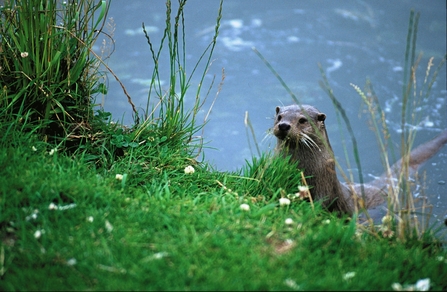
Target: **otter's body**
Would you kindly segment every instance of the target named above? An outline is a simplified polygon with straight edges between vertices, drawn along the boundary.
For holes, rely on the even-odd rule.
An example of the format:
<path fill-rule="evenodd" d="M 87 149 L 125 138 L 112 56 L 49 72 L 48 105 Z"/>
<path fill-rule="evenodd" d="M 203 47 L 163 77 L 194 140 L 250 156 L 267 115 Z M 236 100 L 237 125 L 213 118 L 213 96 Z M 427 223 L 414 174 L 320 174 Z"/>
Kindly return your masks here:
<path fill-rule="evenodd" d="M 312 187 L 310 192 L 314 200 L 321 200 L 323 205 L 327 210 L 351 214 L 355 208 L 353 192 L 361 196 L 363 187 L 365 198 L 365 208 L 371 208 L 384 202 L 386 195 L 388 176 L 385 174 L 367 184 L 348 184 L 340 183 L 336 174 L 334 156 L 325 127 L 326 115 L 318 111 L 315 107 L 307 105 L 292 105 L 277 108 L 273 132 L 277 139 L 276 151 L 284 155 L 290 155 L 293 161 L 299 161 L 299 168 L 303 170 L 306 176 L 311 176 L 307 180 L 308 185 Z M 447 141 L 447 129 L 441 135 L 417 148 L 410 153 L 410 171 L 415 172 L 420 165 L 435 154 Z M 398 173 L 401 166 L 401 159 L 391 167 L 393 173 Z"/>

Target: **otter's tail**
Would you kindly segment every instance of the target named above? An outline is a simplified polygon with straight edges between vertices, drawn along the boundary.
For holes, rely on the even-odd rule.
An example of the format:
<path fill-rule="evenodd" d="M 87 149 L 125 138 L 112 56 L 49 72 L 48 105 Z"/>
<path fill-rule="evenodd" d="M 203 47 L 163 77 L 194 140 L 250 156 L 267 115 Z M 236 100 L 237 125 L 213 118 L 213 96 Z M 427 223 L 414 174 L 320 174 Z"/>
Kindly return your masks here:
<path fill-rule="evenodd" d="M 406 159 L 402 158 L 395 163 L 391 167 L 391 173 L 394 178 L 398 177 L 402 169 L 403 163 L 408 160 L 409 164 L 409 175 L 413 177 L 421 165 L 436 154 L 447 142 L 447 129 L 446 129 L 437 136 L 437 137 L 419 146 L 410 152 L 409 156 L 410 157 Z M 387 185 L 387 179 L 389 176 L 386 172 L 379 177 L 375 179 L 368 184 L 374 185 L 375 187 L 382 188 Z"/>

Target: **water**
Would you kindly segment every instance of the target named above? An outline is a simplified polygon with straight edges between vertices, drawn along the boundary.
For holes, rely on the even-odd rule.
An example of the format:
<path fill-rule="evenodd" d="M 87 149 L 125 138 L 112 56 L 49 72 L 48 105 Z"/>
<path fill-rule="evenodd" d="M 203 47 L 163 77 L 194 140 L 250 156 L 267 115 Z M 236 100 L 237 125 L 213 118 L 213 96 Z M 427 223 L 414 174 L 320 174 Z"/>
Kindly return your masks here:
<path fill-rule="evenodd" d="M 423 81 L 429 57 L 433 56 L 436 66 L 446 51 L 446 1 L 421 2 L 416 0 L 378 1 L 247 1 L 227 0 L 224 4 L 221 30 L 213 57 L 214 61 L 205 81 L 209 85 L 214 75 L 216 82 L 204 107 L 203 117 L 215 96 L 223 67 L 225 71 L 225 83 L 214 106 L 203 136 L 209 148 L 205 150 L 205 159 L 221 170 L 237 170 L 254 155 L 249 146 L 254 150 L 252 136 L 247 134 L 244 122 L 245 113 L 248 111 L 261 151 L 271 151 L 275 141 L 266 131 L 272 126 L 275 106 L 292 104 L 291 97 L 252 49 L 254 46 L 269 61 L 302 103 L 312 104 L 327 115 L 328 131 L 332 146 L 344 170 L 348 167 L 345 161 L 342 139 L 333 105 L 317 82 L 322 79 L 317 64 L 321 62 L 335 94 L 349 115 L 359 146 L 361 159 L 365 176 L 382 174 L 383 168 L 374 132 L 369 129 L 367 116 L 361 109 L 361 100 L 349 83 L 363 87 L 367 78 L 371 79 L 382 106 L 387 112 L 387 120 L 395 144 L 398 150 L 404 57 L 409 16 L 412 8 L 421 13 L 417 41 L 418 51 L 424 52 L 417 74 L 418 82 Z M 116 44 L 114 53 L 108 61 L 109 65 L 123 82 L 136 105 L 142 109 L 146 106 L 148 83 L 153 67 L 148 45 L 140 27 L 144 21 L 153 42 L 157 44 L 162 35 L 165 23 L 165 1 L 134 0 L 130 2 L 113 1 L 109 14 L 116 26 L 114 37 Z M 212 38 L 219 2 L 190 0 L 185 9 L 187 59 L 190 72 L 201 54 Z M 446 127 L 446 75 L 444 67 L 432 89 L 429 100 L 422 105 L 419 111 L 422 121 L 417 128 L 415 146 L 433 137 Z M 447 146 L 426 164 L 420 173 L 425 173 L 425 186 L 419 196 L 427 196 L 434 207 L 434 220 L 440 221 L 447 213 Z M 105 99 L 105 110 L 112 112 L 115 118 L 131 124 L 131 109 L 117 82 L 109 77 L 110 90 Z M 191 93 L 195 91 L 199 75 L 192 79 Z M 347 153 L 353 153 L 348 140 Z"/>

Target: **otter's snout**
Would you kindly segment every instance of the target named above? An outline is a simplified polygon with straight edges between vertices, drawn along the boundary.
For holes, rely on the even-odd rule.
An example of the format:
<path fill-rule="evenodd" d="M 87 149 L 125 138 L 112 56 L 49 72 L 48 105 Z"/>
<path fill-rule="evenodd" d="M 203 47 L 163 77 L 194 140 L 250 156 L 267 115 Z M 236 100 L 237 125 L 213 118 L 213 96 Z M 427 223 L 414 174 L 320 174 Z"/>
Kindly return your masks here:
<path fill-rule="evenodd" d="M 281 140 L 285 139 L 288 135 L 288 134 L 291 129 L 291 124 L 287 122 L 279 122 L 275 127 L 273 132 L 276 137 Z"/>
<path fill-rule="evenodd" d="M 279 130 L 285 132 L 289 131 L 291 127 L 292 126 L 288 123 L 284 122 L 280 123 L 278 125 Z"/>

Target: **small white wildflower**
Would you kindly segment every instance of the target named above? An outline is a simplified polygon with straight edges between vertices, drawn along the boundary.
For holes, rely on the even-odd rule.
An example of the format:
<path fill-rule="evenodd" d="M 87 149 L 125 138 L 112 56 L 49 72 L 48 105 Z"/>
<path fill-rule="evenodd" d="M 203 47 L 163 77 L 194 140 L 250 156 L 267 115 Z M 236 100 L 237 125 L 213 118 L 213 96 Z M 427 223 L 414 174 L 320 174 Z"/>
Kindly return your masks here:
<path fill-rule="evenodd" d="M 58 208 L 58 206 L 52 202 L 51 204 L 50 202 L 48 209 L 51 210 L 57 210 Z"/>
<path fill-rule="evenodd" d="M 291 239 L 286 239 L 284 243 L 290 246 L 290 245 L 294 244 L 294 241 Z"/>
<path fill-rule="evenodd" d="M 424 278 L 426 279 L 422 279 L 418 280 L 416 284 L 415 285 L 416 290 L 419 291 L 428 291 L 430 288 L 430 279 L 428 278 Z"/>
<path fill-rule="evenodd" d="M 121 174 L 116 174 L 115 179 L 121 181 L 123 180 L 123 175 Z"/>
<path fill-rule="evenodd" d="M 87 216 L 87 221 L 89 222 L 93 222 L 94 221 L 94 217 L 93 216 L 89 216 L 88 218 Z"/>
<path fill-rule="evenodd" d="M 52 156 L 56 151 L 57 153 L 57 148 L 53 148 L 55 149 L 51 149 L 49 152 L 49 155 Z"/>
<path fill-rule="evenodd" d="M 385 238 L 392 238 L 394 236 L 394 232 L 393 231 L 388 229 L 384 229 L 383 231 L 382 229 L 382 236 Z"/>
<path fill-rule="evenodd" d="M 354 276 L 355 278 L 356 273 L 354 272 L 349 272 L 345 274 L 344 273 L 343 278 L 346 282 L 347 281 L 353 278 Z"/>
<path fill-rule="evenodd" d="M 286 220 L 285 218 L 285 223 L 286 225 L 290 225 L 294 223 L 293 219 L 291 218 L 287 218 Z"/>
<path fill-rule="evenodd" d="M 105 227 L 107 231 L 107 232 L 111 232 L 113 230 L 113 226 L 111 224 L 108 220 L 105 220 Z"/>
<path fill-rule="evenodd" d="M 286 198 L 280 198 L 279 201 L 280 206 L 289 205 L 290 205 L 291 202 L 290 199 Z"/>
<path fill-rule="evenodd" d="M 296 290 L 300 290 L 300 288 L 298 284 L 292 279 L 289 278 L 284 281 L 284 283 L 285 285 L 292 289 Z"/>
<path fill-rule="evenodd" d="M 195 168 L 194 170 L 193 166 L 190 165 L 186 167 L 185 168 L 184 170 L 185 174 L 191 174 L 195 172 Z"/>
<path fill-rule="evenodd" d="M 382 224 L 386 224 L 392 222 L 392 218 L 393 220 L 392 216 L 388 215 L 387 215 L 383 217 L 382 220 Z"/>
<path fill-rule="evenodd" d="M 403 289 L 402 285 L 401 284 L 396 282 L 397 283 L 393 283 L 391 286 L 394 291 L 402 291 Z"/>
<path fill-rule="evenodd" d="M 32 146 L 32 150 L 35 151 L 37 151 L 37 148 L 34 146 Z"/>
<path fill-rule="evenodd" d="M 244 211 L 249 211 L 250 210 L 250 206 L 249 205 L 244 203 L 245 204 L 241 204 L 240 207 L 240 209 Z"/>
<path fill-rule="evenodd" d="M 34 234 L 34 236 L 37 240 L 38 239 L 41 237 L 42 233 L 40 230 L 36 230 Z"/>
<path fill-rule="evenodd" d="M 330 222 L 330 219 L 325 219 L 327 220 L 323 220 L 322 223 L 327 225 L 330 224 L 331 220 Z"/>
<path fill-rule="evenodd" d="M 169 255 L 168 254 L 167 252 L 157 252 L 159 253 L 155 253 L 153 256 L 153 259 L 161 259 Z"/>
<path fill-rule="evenodd" d="M 73 266 L 77 264 L 77 260 L 74 258 L 70 258 L 72 259 L 67 260 L 66 264 L 69 266 Z"/>
<path fill-rule="evenodd" d="M 20 54 L 22 58 L 24 58 L 28 57 L 29 53 L 28 55 L 28 52 L 21 52 L 21 54 Z"/>
<path fill-rule="evenodd" d="M 35 209 L 31 215 L 27 216 L 26 216 L 25 220 L 26 218 L 26 221 L 32 220 L 30 219 L 36 220 L 38 216 L 39 210 Z"/>
<path fill-rule="evenodd" d="M 299 192 L 295 194 L 297 195 L 296 196 L 303 200 L 303 199 L 308 198 L 310 197 L 309 188 L 306 186 L 299 186 L 298 188 Z"/>

